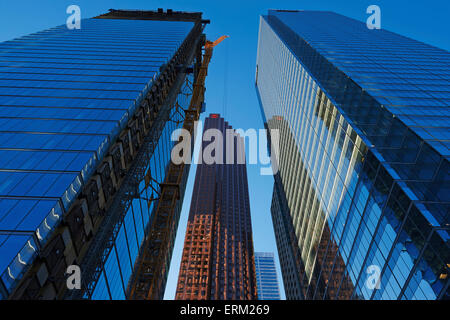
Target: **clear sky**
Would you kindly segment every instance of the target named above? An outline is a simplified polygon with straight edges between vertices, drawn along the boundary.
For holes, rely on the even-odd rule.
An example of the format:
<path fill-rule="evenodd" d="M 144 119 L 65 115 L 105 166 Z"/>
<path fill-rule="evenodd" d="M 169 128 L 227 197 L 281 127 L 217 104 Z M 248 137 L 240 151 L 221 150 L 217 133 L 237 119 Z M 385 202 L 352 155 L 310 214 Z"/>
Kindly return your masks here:
<path fill-rule="evenodd" d="M 431 0 L 427 1 L 411 0 L 347 0 L 343 1 L 329 0 L 298 0 L 294 1 L 242 0 L 238 1 L 198 0 L 185 1 L 179 0 L 162 1 L 142 0 L 85 0 L 81 1 L 51 0 L 0 0 L 0 42 L 65 23 L 67 17 L 66 8 L 72 4 L 80 5 L 82 18 L 87 18 L 106 12 L 109 8 L 154 10 L 160 8 L 189 11 L 204 11 L 204 18 L 210 19 L 212 23 L 205 28 L 208 39 L 213 40 L 225 34 L 231 37 L 215 49 L 207 80 L 206 102 L 207 106 L 205 114 L 220 113 L 235 128 L 264 128 L 256 96 L 254 84 L 259 15 L 267 13 L 267 9 L 296 9 L 333 11 L 363 21 L 367 19 L 366 8 L 370 5 L 375 4 L 381 7 L 381 27 L 395 32 L 445 49 L 450 51 L 450 0 Z M 258 165 L 248 165 L 248 175 L 255 251 L 276 251 L 276 247 L 270 213 L 273 179 L 269 176 L 260 176 Z M 192 166 L 187 188 L 166 291 L 165 299 L 174 299 L 175 291 L 195 172 L 195 166 Z"/>

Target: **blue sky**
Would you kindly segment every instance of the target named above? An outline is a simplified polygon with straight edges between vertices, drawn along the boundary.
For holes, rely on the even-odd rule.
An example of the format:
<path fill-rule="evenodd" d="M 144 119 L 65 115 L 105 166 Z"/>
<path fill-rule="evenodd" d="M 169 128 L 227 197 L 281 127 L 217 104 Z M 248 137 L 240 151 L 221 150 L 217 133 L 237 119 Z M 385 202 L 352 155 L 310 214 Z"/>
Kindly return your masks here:
<path fill-rule="evenodd" d="M 425 1 L 390 0 L 384 1 L 348 0 L 344 1 L 328 0 L 309 1 L 305 0 L 287 1 L 244 0 L 238 1 L 194 0 L 190 1 L 112 0 L 67 1 L 63 0 L 33 0 L 9 1 L 3 0 L 0 4 L 0 41 L 6 40 L 65 23 L 67 17 L 66 10 L 67 6 L 74 4 L 81 6 L 82 18 L 88 18 L 106 12 L 110 8 L 133 9 L 143 9 L 170 8 L 177 10 L 204 12 L 204 17 L 213 22 L 205 28 L 207 36 L 211 41 L 224 34 L 231 37 L 216 48 L 209 70 L 206 95 L 207 113 L 221 113 L 234 128 L 264 128 L 254 87 L 256 53 L 259 15 L 266 14 L 269 8 L 282 9 L 329 10 L 363 21 L 367 19 L 366 8 L 370 5 L 375 4 L 381 7 L 381 27 L 395 32 L 445 49 L 450 51 L 449 22 L 450 2 L 446 0 Z M 276 251 L 276 247 L 270 213 L 273 179 L 269 176 L 260 176 L 258 165 L 248 165 L 248 171 L 255 251 Z M 190 174 L 165 297 L 173 300 L 177 278 L 195 171 L 193 166 Z"/>

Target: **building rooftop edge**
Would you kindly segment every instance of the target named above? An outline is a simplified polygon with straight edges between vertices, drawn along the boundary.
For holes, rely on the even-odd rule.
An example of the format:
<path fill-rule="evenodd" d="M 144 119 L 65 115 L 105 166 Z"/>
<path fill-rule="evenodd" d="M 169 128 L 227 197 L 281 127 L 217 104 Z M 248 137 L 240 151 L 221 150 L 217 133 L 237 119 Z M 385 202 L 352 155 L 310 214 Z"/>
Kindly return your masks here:
<path fill-rule="evenodd" d="M 193 22 L 210 23 L 210 20 L 206 20 L 202 19 L 202 12 L 195 12 L 175 11 L 171 9 L 165 9 L 159 8 L 156 10 L 145 10 L 123 9 L 109 9 L 109 12 L 96 16 L 93 18 L 102 19 L 119 19 L 142 20 L 148 20 L 171 21 L 182 21 Z"/>

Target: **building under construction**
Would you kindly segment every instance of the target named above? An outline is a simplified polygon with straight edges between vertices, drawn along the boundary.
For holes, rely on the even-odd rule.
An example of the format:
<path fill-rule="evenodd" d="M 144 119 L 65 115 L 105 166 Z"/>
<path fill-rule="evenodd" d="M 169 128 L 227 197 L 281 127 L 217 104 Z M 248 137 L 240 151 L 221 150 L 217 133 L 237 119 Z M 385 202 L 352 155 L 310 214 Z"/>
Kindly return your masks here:
<path fill-rule="evenodd" d="M 114 10 L 95 18 L 83 19 L 79 30 L 70 30 L 64 25 L 5 42 L 0 44 L 0 245 L 0 299 L 161 299 L 164 292 L 189 166 L 174 166 L 170 160 L 172 130 L 183 127 L 191 130 L 202 109 L 206 71 L 202 50 L 205 45 L 204 28 L 208 21 L 202 19 L 202 13 L 159 11 L 136 11 Z M 69 265 L 79 265 L 81 269 L 81 290 L 66 290 L 66 270 Z M 205 52 L 208 63 L 212 50 L 211 45 Z"/>
<path fill-rule="evenodd" d="M 220 131 L 225 138 L 221 147 L 217 140 L 214 151 L 215 163 L 209 164 L 204 161 L 197 165 L 196 174 L 181 263 L 176 294 L 176 299 L 187 300 L 257 300 L 257 292 L 254 253 L 247 176 L 244 146 L 244 138 L 235 133 L 229 136 L 229 131 L 234 132 L 231 126 L 217 114 L 211 114 L 205 121 L 204 132 L 210 129 Z M 209 146 L 209 142 L 203 141 L 202 154 Z"/>

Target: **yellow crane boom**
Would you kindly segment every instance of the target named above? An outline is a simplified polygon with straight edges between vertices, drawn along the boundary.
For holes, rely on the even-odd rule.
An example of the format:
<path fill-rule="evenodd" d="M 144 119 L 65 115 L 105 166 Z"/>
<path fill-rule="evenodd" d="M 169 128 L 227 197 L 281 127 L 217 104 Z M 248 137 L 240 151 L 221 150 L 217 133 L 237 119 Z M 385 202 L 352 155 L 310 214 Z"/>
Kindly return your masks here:
<path fill-rule="evenodd" d="M 147 236 L 144 242 L 129 288 L 129 294 L 128 299 L 137 300 L 145 300 L 160 299 L 163 291 L 162 285 L 166 282 L 161 280 L 161 275 L 165 274 L 168 264 L 166 260 L 170 250 L 169 245 L 171 235 L 175 232 L 176 221 L 174 221 L 174 217 L 177 201 L 180 197 L 180 187 L 182 180 L 185 164 L 183 163 L 176 165 L 171 161 L 164 181 L 161 185 L 160 195 L 156 210 Z M 189 107 L 185 112 L 185 116 L 183 124 L 183 128 L 189 131 L 192 137 L 194 130 L 194 122 L 198 121 L 204 99 L 205 85 L 205 80 L 207 75 L 207 71 L 212 55 L 214 47 L 229 36 L 222 36 L 213 42 L 206 41 L 204 48 L 203 60 L 194 86 L 192 96 Z"/>

